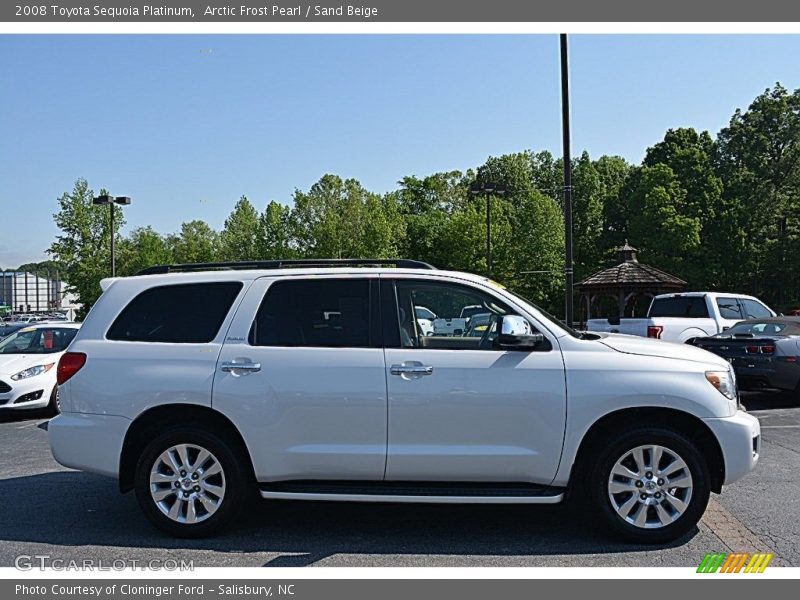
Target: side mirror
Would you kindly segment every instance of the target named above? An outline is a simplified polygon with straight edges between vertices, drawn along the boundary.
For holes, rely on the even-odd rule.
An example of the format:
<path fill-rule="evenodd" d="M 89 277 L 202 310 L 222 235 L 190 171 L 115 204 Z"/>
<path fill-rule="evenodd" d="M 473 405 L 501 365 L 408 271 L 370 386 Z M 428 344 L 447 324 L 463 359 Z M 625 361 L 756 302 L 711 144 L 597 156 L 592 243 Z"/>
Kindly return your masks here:
<path fill-rule="evenodd" d="M 523 317 L 516 315 L 504 315 L 499 317 L 498 324 L 498 329 L 499 333 L 496 340 L 496 345 L 501 348 L 508 349 L 531 350 L 536 348 L 543 344 L 546 340 L 542 334 L 537 332 L 533 332 L 529 323 Z"/>

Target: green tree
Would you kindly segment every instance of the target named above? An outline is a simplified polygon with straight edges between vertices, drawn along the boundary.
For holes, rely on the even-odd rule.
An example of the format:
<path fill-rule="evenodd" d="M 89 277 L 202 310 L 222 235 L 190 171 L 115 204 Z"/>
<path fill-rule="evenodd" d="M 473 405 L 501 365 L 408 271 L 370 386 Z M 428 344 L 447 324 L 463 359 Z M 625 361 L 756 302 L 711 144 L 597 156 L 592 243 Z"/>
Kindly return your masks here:
<path fill-rule="evenodd" d="M 521 199 L 515 212 L 516 223 L 513 227 L 516 242 L 515 275 L 506 284 L 512 289 L 556 315 L 564 315 L 563 271 L 564 267 L 564 220 L 561 208 L 552 198 L 538 191 L 533 191 Z"/>
<path fill-rule="evenodd" d="M 233 210 L 226 220 L 219 237 L 219 255 L 221 261 L 240 261 L 257 260 L 259 256 L 260 225 L 258 212 L 246 197 L 242 196 L 236 204 Z"/>
<path fill-rule="evenodd" d="M 290 208 L 272 200 L 259 217 L 257 243 L 257 254 L 259 259 L 286 259 L 295 258 L 297 251 L 294 236 L 292 216 L 292 212 Z"/>
<path fill-rule="evenodd" d="M 559 314 L 563 314 L 563 267 L 564 229 L 563 214 L 556 199 L 541 190 L 542 178 L 549 172 L 555 174 L 557 169 L 547 153 L 524 152 L 489 158 L 477 171 L 477 181 L 501 184 L 507 188 L 504 196 L 494 198 L 492 206 L 493 276 L 502 283 Z M 481 207 L 486 202 L 481 198 L 474 201 Z"/>
<path fill-rule="evenodd" d="M 171 250 L 174 261 L 178 263 L 196 263 L 213 262 L 219 260 L 218 256 L 219 234 L 204 221 L 198 220 L 182 223 L 180 232 L 169 236 L 167 240 L 168 245 Z"/>
<path fill-rule="evenodd" d="M 555 158 L 549 151 L 541 151 L 536 153 L 528 152 L 526 154 L 530 163 L 530 174 L 532 187 L 537 191 L 553 199 L 559 207 L 563 209 L 563 160 Z"/>
<path fill-rule="evenodd" d="M 572 179 L 573 195 L 573 231 L 574 277 L 577 282 L 603 267 L 603 249 L 600 244 L 603 233 L 603 206 L 604 190 L 600 175 L 588 154 L 585 150 L 578 159 L 573 161 Z"/>
<path fill-rule="evenodd" d="M 615 257 L 614 249 L 622 245 L 627 237 L 628 211 L 628 196 L 623 192 L 625 184 L 631 174 L 633 167 L 626 162 L 621 156 L 602 156 L 595 161 L 594 166 L 600 181 L 600 191 L 603 216 L 603 233 L 600 245 L 604 253 L 604 263 Z"/>
<path fill-rule="evenodd" d="M 713 274 L 719 270 L 720 259 L 719 248 L 720 236 L 715 234 L 720 231 L 718 217 L 721 202 L 722 182 L 714 172 L 713 159 L 713 140 L 708 132 L 699 133 L 691 128 L 668 129 L 663 140 L 647 150 L 643 165 L 649 167 L 661 164 L 668 166 L 674 175 L 678 184 L 684 193 L 683 201 L 675 207 L 682 216 L 700 223 L 699 245 L 684 250 L 683 272 L 677 274 L 684 278 L 693 289 L 717 285 L 717 277 Z M 663 240 L 657 244 L 669 245 L 671 240 Z"/>
<path fill-rule="evenodd" d="M 25 263 L 14 269 L 9 270 L 20 272 L 27 272 L 46 279 L 53 279 L 61 276 L 60 273 L 64 270 L 64 266 L 58 262 L 53 260 L 47 260 L 43 261 L 30 263 Z"/>
<path fill-rule="evenodd" d="M 110 276 L 110 234 L 109 209 L 105 206 L 93 206 L 94 192 L 90 189 L 86 180 L 81 178 L 76 181 L 71 192 L 65 192 L 58 200 L 59 210 L 54 215 L 54 220 L 60 231 L 47 252 L 58 262 L 64 266 L 63 278 L 67 285 L 67 290 L 77 296 L 82 306 L 77 317 L 83 318 L 102 292 L 99 283 L 102 278 Z M 116 205 L 111 205 L 115 213 L 115 236 L 124 223 L 121 211 Z M 102 189 L 100 194 L 107 193 Z"/>
<path fill-rule="evenodd" d="M 405 177 L 399 181 L 400 189 L 391 193 L 399 211 L 399 217 L 405 225 L 405 232 L 400 241 L 399 254 L 404 257 L 425 261 L 440 267 L 450 264 L 452 256 L 440 243 L 446 227 L 453 211 L 465 207 L 469 203 L 468 182 L 459 170 L 445 173 L 436 173 L 421 179 L 413 176 Z"/>
<path fill-rule="evenodd" d="M 661 162 L 651 167 L 642 167 L 637 174 L 630 200 L 630 209 L 629 232 L 641 252 L 642 257 L 654 266 L 675 274 L 681 274 L 687 270 L 687 257 L 693 254 L 700 246 L 701 220 L 700 216 L 687 216 L 686 203 L 687 193 L 670 167 Z"/>
<path fill-rule="evenodd" d="M 355 179 L 343 180 L 335 175 L 325 175 L 306 193 L 296 189 L 294 196 L 295 205 L 292 213 L 298 249 L 302 256 L 320 258 L 383 258 L 396 256 L 398 251 L 403 233 L 403 226 L 396 200 L 391 195 L 383 198 L 368 191 Z"/>
<path fill-rule="evenodd" d="M 117 246 L 117 271 L 120 276 L 132 275 L 147 267 L 160 264 L 168 264 L 173 262 L 173 253 L 167 239 L 154 230 L 151 226 L 135 228 L 129 235 L 120 240 Z"/>
<path fill-rule="evenodd" d="M 736 110 L 728 126 L 719 133 L 716 148 L 716 170 L 725 184 L 721 211 L 724 217 L 723 227 L 727 237 L 720 241 L 725 244 L 722 283 L 729 285 L 749 279 L 752 292 L 764 295 L 765 300 L 779 305 L 800 299 L 800 268 L 796 260 L 790 260 L 800 252 L 800 89 L 791 93 L 778 83 L 755 99 L 746 111 Z"/>

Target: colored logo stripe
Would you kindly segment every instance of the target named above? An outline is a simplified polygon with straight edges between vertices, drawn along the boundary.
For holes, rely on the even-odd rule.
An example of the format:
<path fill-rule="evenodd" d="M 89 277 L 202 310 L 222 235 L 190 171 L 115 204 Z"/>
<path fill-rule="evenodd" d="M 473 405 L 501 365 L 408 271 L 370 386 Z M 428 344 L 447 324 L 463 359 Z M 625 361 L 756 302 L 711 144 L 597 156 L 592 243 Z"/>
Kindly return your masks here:
<path fill-rule="evenodd" d="M 715 573 L 726 558 L 726 554 L 722 553 L 708 553 L 704 558 L 697 570 L 698 573 Z"/>
<path fill-rule="evenodd" d="M 744 573 L 763 573 L 766 568 L 771 561 L 774 555 L 771 553 L 756 553 L 751 555 L 748 553 L 707 553 L 698 567 L 696 572 L 701 573 L 739 573 L 744 569 Z"/>
<path fill-rule="evenodd" d="M 762 553 L 753 555 L 744 571 L 746 573 L 763 573 L 773 556 L 773 554 Z"/>

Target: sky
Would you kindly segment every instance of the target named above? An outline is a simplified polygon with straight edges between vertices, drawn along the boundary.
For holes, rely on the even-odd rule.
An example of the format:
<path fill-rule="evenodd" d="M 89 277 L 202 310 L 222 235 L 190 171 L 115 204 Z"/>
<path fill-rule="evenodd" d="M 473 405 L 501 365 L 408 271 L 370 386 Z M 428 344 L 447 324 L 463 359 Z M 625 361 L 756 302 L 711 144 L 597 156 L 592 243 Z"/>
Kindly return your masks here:
<path fill-rule="evenodd" d="M 326 172 L 357 179 L 374 192 L 391 191 L 402 177 L 478 167 L 487 157 L 530 149 L 561 153 L 558 37 L 554 35 L 0 35 L 0 269 L 47 258 L 45 251 L 58 232 L 52 220 L 58 197 L 83 176 L 94 190 L 133 197 L 125 212 L 127 228 L 150 225 L 162 233 L 175 232 L 185 220 L 202 219 L 219 229 L 239 196 L 246 195 L 260 211 L 271 199 L 290 205 L 294 189 L 306 190 Z M 617 154 L 636 164 L 668 128 L 690 126 L 717 134 L 737 107 L 746 108 L 754 97 L 779 80 L 788 89 L 800 88 L 800 36 L 652 35 L 570 35 L 570 67 L 573 153 Z"/>

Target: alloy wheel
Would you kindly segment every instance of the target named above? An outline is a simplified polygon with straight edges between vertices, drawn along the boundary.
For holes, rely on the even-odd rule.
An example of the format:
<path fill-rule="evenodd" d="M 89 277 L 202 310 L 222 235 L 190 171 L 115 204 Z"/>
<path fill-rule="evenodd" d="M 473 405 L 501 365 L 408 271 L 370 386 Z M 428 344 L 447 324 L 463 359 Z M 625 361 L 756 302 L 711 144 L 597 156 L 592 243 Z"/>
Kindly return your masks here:
<path fill-rule="evenodd" d="M 608 479 L 608 497 L 617 515 L 630 524 L 643 529 L 658 529 L 674 523 L 685 513 L 691 501 L 693 488 L 693 479 L 687 463 L 678 453 L 664 446 L 653 444 L 636 447 L 626 452 L 615 462 Z"/>
<path fill-rule="evenodd" d="M 178 444 L 170 447 L 157 457 L 150 472 L 150 496 L 161 512 L 173 521 L 183 524 L 192 524 L 204 521 L 212 516 L 220 507 L 224 499 L 226 488 L 225 474 L 219 461 L 210 451 L 196 444 Z"/>

